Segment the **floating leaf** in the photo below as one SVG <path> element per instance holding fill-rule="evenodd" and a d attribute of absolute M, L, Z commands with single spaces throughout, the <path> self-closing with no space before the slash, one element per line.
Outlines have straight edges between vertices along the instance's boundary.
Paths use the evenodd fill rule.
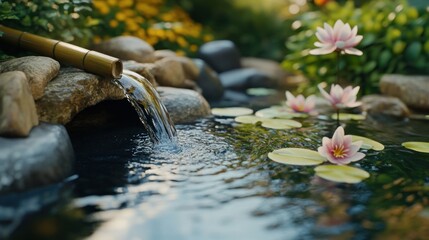
<path fill-rule="evenodd" d="M 361 114 L 354 114 L 344 113 L 340 113 L 339 116 L 339 120 L 364 120 L 365 118 L 365 116 Z M 337 115 L 336 113 L 331 116 L 332 119 L 337 120 Z"/>
<path fill-rule="evenodd" d="M 258 117 L 253 115 L 246 115 L 242 116 L 239 116 L 235 118 L 235 121 L 239 123 L 250 124 L 256 124 L 258 122 L 265 120 L 265 118 Z"/>
<path fill-rule="evenodd" d="M 246 92 L 248 95 L 259 96 L 267 96 L 276 94 L 278 92 L 274 89 L 266 88 L 250 88 L 246 90 Z"/>
<path fill-rule="evenodd" d="M 351 135 L 352 139 L 353 142 L 358 141 L 363 141 L 363 143 L 361 148 L 366 149 L 372 149 L 377 151 L 381 151 L 384 149 L 384 145 L 376 141 L 365 137 L 353 135 Z"/>
<path fill-rule="evenodd" d="M 284 129 L 297 128 L 302 127 L 302 124 L 296 121 L 288 119 L 265 119 L 263 120 L 262 121 L 262 126 L 267 128 L 278 129 Z"/>
<path fill-rule="evenodd" d="M 231 107 L 227 108 L 213 108 L 211 111 L 213 115 L 222 116 L 234 117 L 236 116 L 249 115 L 253 113 L 253 110 L 249 108 L 239 107 Z"/>
<path fill-rule="evenodd" d="M 402 147 L 403 145 L 404 147 L 418 152 L 429 153 L 429 142 L 406 142 L 402 143 Z"/>
<path fill-rule="evenodd" d="M 345 183 L 358 183 L 365 179 L 369 177 L 370 175 L 369 173 L 361 169 L 353 167 L 341 165 L 321 165 L 323 166 L 318 166 L 314 169 L 316 173 L 316 175 L 320 177 L 331 181 Z"/>
<path fill-rule="evenodd" d="M 323 163 L 325 160 L 318 152 L 307 149 L 299 148 L 282 148 L 269 153 L 268 156 L 273 161 L 285 164 L 304 166 L 309 165 L 317 165 Z"/>
<path fill-rule="evenodd" d="M 255 115 L 259 117 L 268 118 L 280 118 L 284 119 L 297 118 L 305 118 L 309 116 L 308 114 L 304 113 L 297 113 L 290 111 L 286 108 L 281 106 L 275 106 L 268 108 L 262 109 L 256 112 Z"/>

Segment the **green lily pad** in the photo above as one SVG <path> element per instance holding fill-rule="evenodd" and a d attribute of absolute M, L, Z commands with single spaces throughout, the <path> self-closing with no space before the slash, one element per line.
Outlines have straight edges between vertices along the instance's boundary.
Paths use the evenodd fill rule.
<path fill-rule="evenodd" d="M 408 149 L 410 149 L 419 152 L 425 153 L 429 153 L 429 142 L 406 142 L 402 143 L 402 147 L 403 146 Z"/>
<path fill-rule="evenodd" d="M 384 150 L 384 145 L 376 141 L 365 137 L 353 135 L 351 135 L 352 139 L 353 142 L 358 141 L 363 141 L 361 148 L 366 149 L 374 149 L 372 150 L 380 151 Z"/>
<path fill-rule="evenodd" d="M 305 118 L 309 116 L 308 114 L 304 113 L 296 113 L 289 110 L 285 107 L 281 106 L 272 106 L 272 107 L 259 110 L 255 113 L 256 116 L 266 118 L 279 118 L 283 119 L 298 118 Z"/>
<path fill-rule="evenodd" d="M 264 119 L 263 121 L 262 119 L 262 124 L 261 124 L 263 127 L 275 129 L 284 129 L 297 128 L 302 127 L 302 124 L 296 121 L 288 119 Z"/>
<path fill-rule="evenodd" d="M 266 88 L 250 88 L 246 90 L 246 92 L 248 95 L 259 96 L 267 96 L 276 94 L 278 92 L 274 89 Z"/>
<path fill-rule="evenodd" d="M 222 116 L 233 117 L 245 115 L 249 115 L 253 113 L 253 110 L 249 108 L 239 107 L 229 107 L 227 108 L 212 108 L 211 112 L 212 112 L 213 115 Z"/>
<path fill-rule="evenodd" d="M 318 166 L 314 169 L 316 173 L 316 175 L 327 180 L 343 183 L 358 183 L 365 179 L 369 177 L 370 175 L 369 173 L 361 169 L 353 167 L 341 165 L 321 165 L 323 166 Z"/>
<path fill-rule="evenodd" d="M 356 120 L 356 121 L 360 120 L 364 120 L 366 117 L 364 115 L 360 114 L 354 114 L 344 113 L 340 113 L 339 116 L 339 120 Z M 337 115 L 335 112 L 331 117 L 332 119 L 337 120 Z"/>
<path fill-rule="evenodd" d="M 239 123 L 250 124 L 256 124 L 258 122 L 262 122 L 262 121 L 267 119 L 259 117 L 252 115 L 245 115 L 243 116 L 239 116 L 234 119 L 235 121 Z"/>
<path fill-rule="evenodd" d="M 304 166 L 313 165 L 317 165 L 326 161 L 318 152 L 307 149 L 299 148 L 282 148 L 269 153 L 268 156 L 273 161 L 285 164 L 294 165 Z"/>

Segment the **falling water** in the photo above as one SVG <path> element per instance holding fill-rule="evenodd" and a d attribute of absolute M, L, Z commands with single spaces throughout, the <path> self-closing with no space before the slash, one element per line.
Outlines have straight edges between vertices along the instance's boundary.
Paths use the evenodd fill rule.
<path fill-rule="evenodd" d="M 115 79 L 114 83 L 122 89 L 128 101 L 130 102 L 137 112 L 140 119 L 148 133 L 153 143 L 157 145 L 168 145 L 172 144 L 175 145 L 176 139 L 176 129 L 165 107 L 161 101 L 158 93 L 147 79 L 140 75 L 132 71 L 124 70 L 122 75 L 119 79 Z"/>

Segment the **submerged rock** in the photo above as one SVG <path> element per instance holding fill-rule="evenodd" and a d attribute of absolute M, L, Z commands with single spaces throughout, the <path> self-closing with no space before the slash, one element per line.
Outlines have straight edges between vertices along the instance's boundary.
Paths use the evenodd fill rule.
<path fill-rule="evenodd" d="M 200 118 L 210 115 L 210 107 L 206 100 L 197 92 L 192 90 L 175 88 L 167 87 L 158 87 L 157 89 L 159 92 L 163 103 L 166 107 L 172 119 L 175 124 L 188 123 Z"/>
<path fill-rule="evenodd" d="M 405 117 L 409 116 L 410 112 L 407 106 L 399 99 L 395 97 L 390 97 L 379 95 L 369 95 L 365 96 L 361 99 L 362 103 L 361 108 L 363 112 L 366 112 L 371 115 L 379 115 L 377 114 L 388 115 L 398 117 Z"/>
<path fill-rule="evenodd" d="M 0 172 L 0 193 L 21 191 L 40 186 L 60 181 L 71 174 L 74 158 L 73 148 L 66 130 L 63 126 L 43 123 L 33 129 L 28 138 L 4 138 L 0 137 Z"/>
<path fill-rule="evenodd" d="M 380 83 L 380 89 L 383 94 L 401 99 L 406 105 L 415 108 L 429 110 L 429 76 L 411 76 L 391 74 L 392 75 L 385 75 L 381 78 Z"/>
<path fill-rule="evenodd" d="M 27 79 L 24 73 L 20 71 L 13 71 L 0 74 L 0 136 L 19 137 L 25 137 L 29 135 L 31 129 L 39 123 L 34 100 L 31 94 Z"/>
<path fill-rule="evenodd" d="M 63 68 L 57 77 L 47 85 L 44 97 L 36 102 L 37 110 L 40 120 L 45 122 L 65 124 L 69 122 L 76 114 L 86 108 L 104 100 L 115 99 L 123 99 L 124 95 L 121 89 L 108 80 L 75 68 Z"/>
<path fill-rule="evenodd" d="M 28 56 L 14 59 L 0 63 L 0 72 L 15 71 L 20 71 L 24 72 L 28 80 L 31 90 L 33 96 L 35 100 L 40 99 L 44 94 L 44 90 L 49 81 L 51 81 L 58 73 L 60 68 L 60 64 L 55 60 L 51 58 L 47 57 L 39 56 Z"/>
<path fill-rule="evenodd" d="M 155 61 L 154 49 L 151 45 L 139 38 L 131 36 L 118 36 L 110 39 L 93 46 L 93 50 L 118 58 L 122 60 L 133 60 L 142 63 L 151 63 Z"/>

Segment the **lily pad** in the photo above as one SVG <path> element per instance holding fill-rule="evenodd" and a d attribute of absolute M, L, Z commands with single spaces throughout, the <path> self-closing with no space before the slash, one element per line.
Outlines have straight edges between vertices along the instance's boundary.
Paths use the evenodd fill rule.
<path fill-rule="evenodd" d="M 253 110 L 249 108 L 239 107 L 229 107 L 227 108 L 212 108 L 211 112 L 212 112 L 213 115 L 222 116 L 233 117 L 245 115 L 249 115 L 253 113 Z"/>
<path fill-rule="evenodd" d="M 377 151 L 381 151 L 384 150 L 384 145 L 376 141 L 365 137 L 353 135 L 351 135 L 352 139 L 353 142 L 358 141 L 363 141 L 362 147 L 360 148 L 367 149 L 372 149 Z"/>
<path fill-rule="evenodd" d="M 316 173 L 316 175 L 327 180 L 344 183 L 358 183 L 362 181 L 370 176 L 370 174 L 364 170 L 357 168 L 348 166 L 340 165 L 321 165 L 323 166 L 318 166 L 314 169 Z"/>
<path fill-rule="evenodd" d="M 273 161 L 285 164 L 294 165 L 304 166 L 313 165 L 317 165 L 326 161 L 318 152 L 307 149 L 299 148 L 282 148 L 269 153 L 268 156 Z"/>
<path fill-rule="evenodd" d="M 278 92 L 274 89 L 266 88 L 250 88 L 246 90 L 246 92 L 248 95 L 259 96 L 267 96 L 276 94 Z"/>
<path fill-rule="evenodd" d="M 250 124 L 256 124 L 256 123 L 267 119 L 259 117 L 252 115 L 245 115 L 243 116 L 239 116 L 234 119 L 235 121 L 239 123 Z"/>
<path fill-rule="evenodd" d="M 288 119 L 265 119 L 263 120 L 262 121 L 262 126 L 267 128 L 278 129 L 284 129 L 297 128 L 302 127 L 302 124 L 296 121 Z"/>
<path fill-rule="evenodd" d="M 280 118 L 284 119 L 297 118 L 303 118 L 308 117 L 308 114 L 302 113 L 295 113 L 290 111 L 289 112 L 287 108 L 279 106 L 275 106 L 277 107 L 273 107 L 262 109 L 256 112 L 255 115 L 259 117 L 268 118 Z"/>
<path fill-rule="evenodd" d="M 405 142 L 401 144 L 406 148 L 419 152 L 425 153 L 429 153 L 429 142 Z"/>
<path fill-rule="evenodd" d="M 364 115 L 360 114 L 341 113 L 339 115 L 339 120 L 356 120 L 356 121 L 360 120 L 364 120 L 366 117 Z M 335 113 L 331 115 L 331 117 L 332 119 L 337 120 L 337 114 Z"/>

